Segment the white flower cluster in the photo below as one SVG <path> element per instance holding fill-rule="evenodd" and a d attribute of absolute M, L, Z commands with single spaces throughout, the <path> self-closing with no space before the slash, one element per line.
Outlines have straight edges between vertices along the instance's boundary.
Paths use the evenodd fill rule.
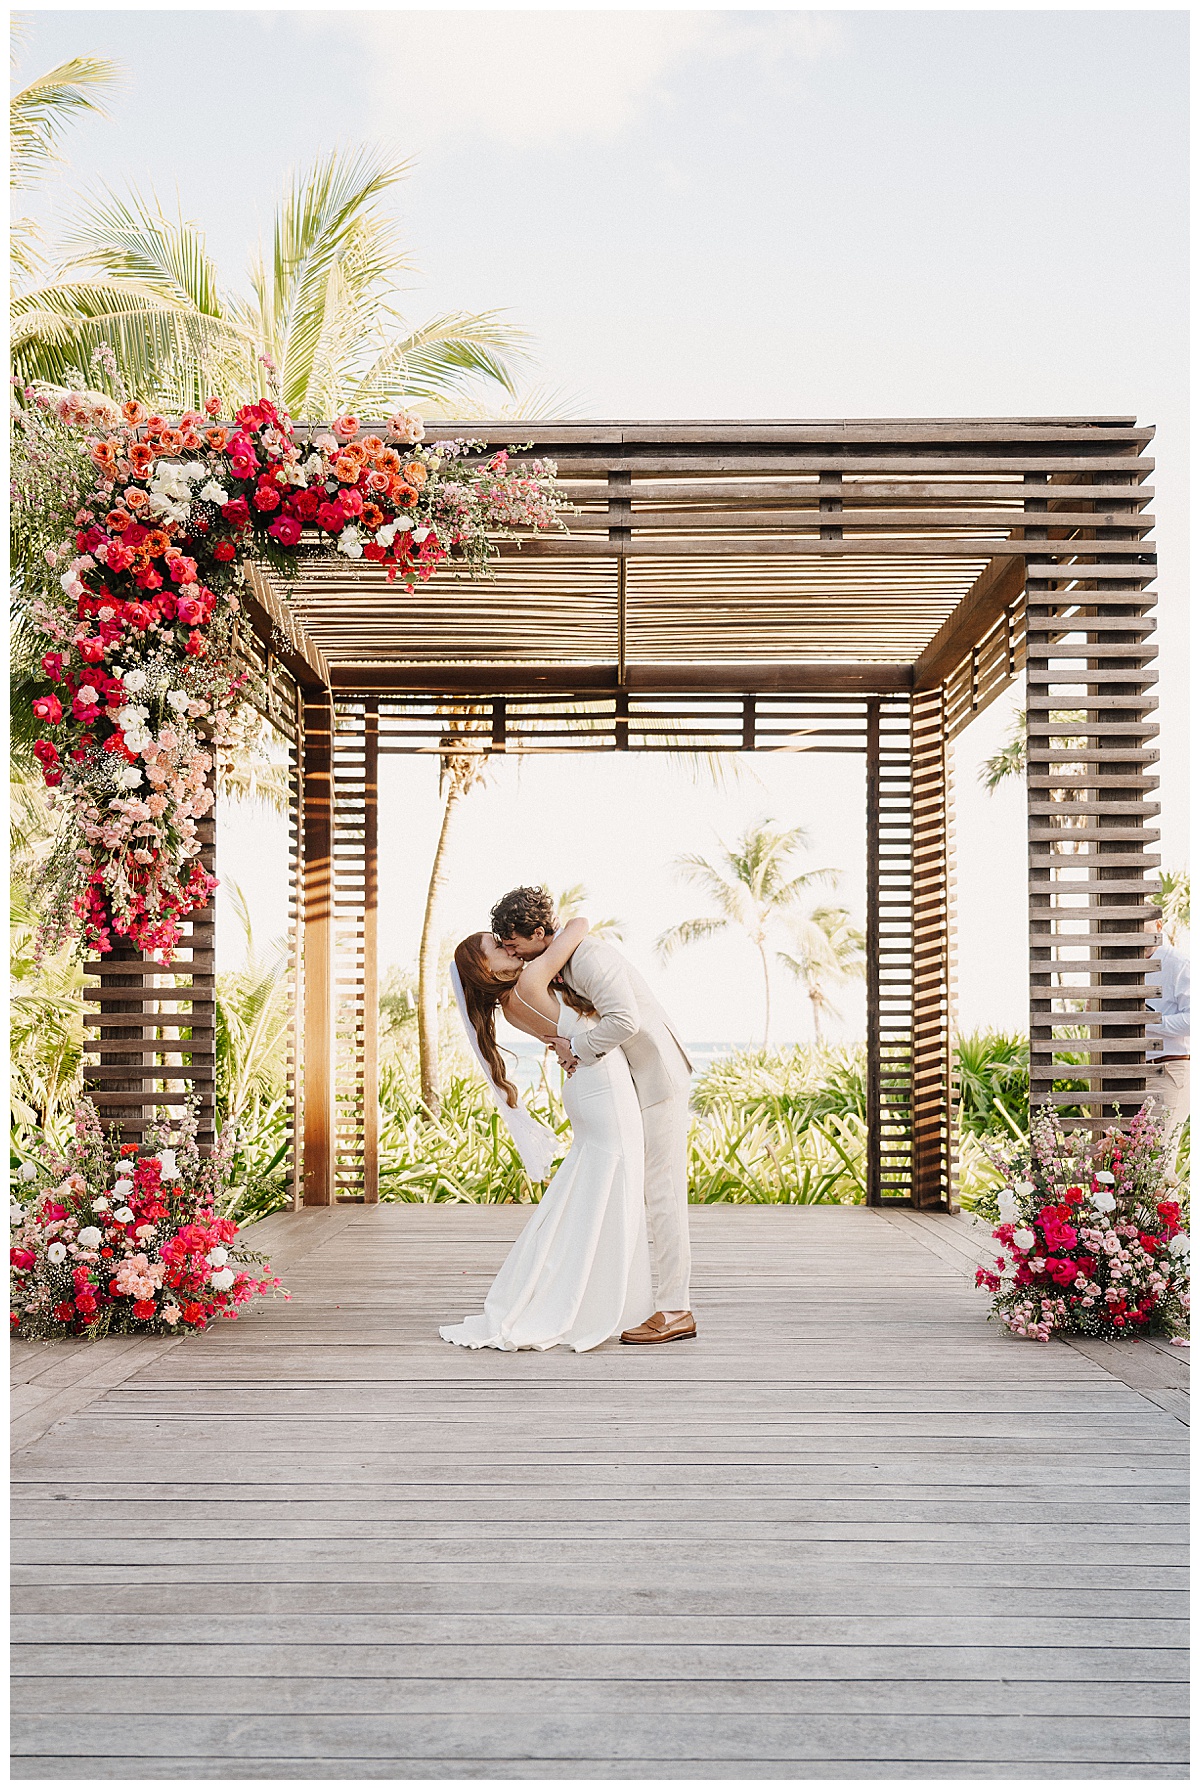
<path fill-rule="evenodd" d="M 193 486 L 207 476 L 207 469 L 201 461 L 186 463 L 164 460 L 159 460 L 156 464 L 149 492 L 149 507 L 153 514 L 180 523 L 186 520 L 190 513 Z"/>

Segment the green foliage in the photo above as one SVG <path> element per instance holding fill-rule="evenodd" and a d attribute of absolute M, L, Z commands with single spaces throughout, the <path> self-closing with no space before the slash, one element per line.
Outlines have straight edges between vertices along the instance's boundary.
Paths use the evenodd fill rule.
<path fill-rule="evenodd" d="M 439 1114 L 435 1119 L 421 1100 L 419 1066 L 414 1049 L 397 1053 L 380 1071 L 380 1200 L 415 1203 L 529 1203 L 541 1192 L 529 1181 L 512 1140 L 481 1080 L 475 1074 L 451 1069 L 442 1092 Z M 569 1144 L 569 1126 L 560 1102 L 547 1085 L 528 1108 L 564 1138 L 563 1153 Z"/>
<path fill-rule="evenodd" d="M 1151 899 L 1161 912 L 1163 932 L 1169 942 L 1175 943 L 1180 930 L 1190 930 L 1190 873 L 1164 869 L 1159 873 L 1157 889 L 1151 894 Z"/>
<path fill-rule="evenodd" d="M 1029 1046 L 1026 1036 L 985 1030 L 960 1037 L 955 1047 L 955 1064 L 958 1076 L 960 1105 L 959 1120 L 962 1133 L 977 1137 L 994 1131 L 1020 1139 L 1028 1132 Z"/>
<path fill-rule="evenodd" d="M 82 1088 L 83 975 L 81 966 L 68 949 L 36 961 L 34 946 L 39 917 L 18 893 L 13 896 L 10 930 L 10 1093 L 13 1150 L 19 1161 L 39 1161 L 48 1147 L 61 1154 L 73 1134 L 73 1105 Z"/>

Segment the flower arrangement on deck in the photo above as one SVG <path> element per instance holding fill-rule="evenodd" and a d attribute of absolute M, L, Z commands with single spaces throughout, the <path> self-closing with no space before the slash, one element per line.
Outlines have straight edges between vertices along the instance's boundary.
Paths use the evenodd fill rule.
<path fill-rule="evenodd" d="M 239 1226 L 217 1212 L 219 1197 L 228 1175 L 231 1140 L 223 1140 L 214 1155 L 202 1159 L 195 1145 L 195 1117 L 189 1114 L 174 1133 L 164 1127 L 148 1134 L 146 1144 L 121 1146 L 106 1138 L 93 1105 L 83 1101 L 76 1110 L 75 1140 L 67 1159 L 51 1159 L 42 1172 L 31 1162 L 22 1167 L 20 1184 L 29 1201 L 14 1197 L 10 1216 L 11 1330 L 20 1337 L 41 1339 L 70 1335 L 167 1335 L 203 1330 L 216 1318 L 234 1319 L 250 1299 L 282 1290 L 263 1255 L 238 1244 Z"/>
<path fill-rule="evenodd" d="M 287 413 L 265 397 L 243 406 L 224 424 L 217 398 L 171 422 L 136 400 L 119 403 L 99 393 L 31 391 L 14 404 L 13 515 L 16 565 L 24 611 L 46 645 L 33 713 L 44 732 L 33 747 L 62 818 L 40 889 L 44 948 L 75 937 L 94 952 L 108 952 L 119 935 L 165 963 L 180 939 L 180 921 L 207 904 L 216 882 L 200 865 L 198 823 L 211 807 L 215 756 L 236 746 L 233 623 L 248 560 L 294 578 L 302 555 L 372 561 L 410 588 L 442 566 L 484 574 L 497 551 L 496 540 L 554 527 L 564 506 L 552 462 L 510 464 L 507 451 L 487 454 L 480 442 L 440 442 L 426 448 L 418 419 L 394 415 L 383 434 L 360 437 L 359 419 L 345 415 L 304 443 L 296 438 Z"/>
<path fill-rule="evenodd" d="M 994 1222 L 993 1237 L 1003 1248 L 992 1269 L 979 1267 L 975 1282 L 992 1294 L 992 1312 L 1017 1336 L 1045 1341 L 1056 1331 L 1113 1340 L 1151 1330 L 1176 1336 L 1187 1325 L 1189 1243 L 1177 1176 L 1171 1167 L 1162 1123 L 1148 1103 L 1123 1127 L 1114 1127 L 1095 1139 L 1081 1131 L 1063 1132 L 1053 1114 L 1045 1111 L 1033 1121 L 1027 1146 L 988 1150 L 1007 1184 L 980 1197 L 976 1213 Z"/>

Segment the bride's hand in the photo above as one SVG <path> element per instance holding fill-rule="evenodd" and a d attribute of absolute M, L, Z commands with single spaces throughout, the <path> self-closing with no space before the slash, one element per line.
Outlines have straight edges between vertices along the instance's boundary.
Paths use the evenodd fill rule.
<path fill-rule="evenodd" d="M 553 1050 L 561 1066 L 568 1075 L 572 1074 L 578 1066 L 579 1060 L 574 1053 L 570 1041 L 561 1037 L 555 1036 L 547 1041 L 549 1048 Z"/>

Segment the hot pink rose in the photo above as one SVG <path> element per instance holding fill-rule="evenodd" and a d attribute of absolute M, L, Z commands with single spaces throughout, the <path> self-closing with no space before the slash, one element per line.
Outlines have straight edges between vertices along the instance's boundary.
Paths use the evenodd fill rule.
<path fill-rule="evenodd" d="M 27 1271 L 33 1267 L 36 1259 L 34 1252 L 25 1248 L 10 1248 L 10 1262 L 19 1271 Z"/>
<path fill-rule="evenodd" d="M 296 518 L 288 516 L 280 516 L 269 527 L 268 534 L 279 542 L 281 546 L 292 547 L 299 543 L 302 535 L 302 525 Z"/>
<path fill-rule="evenodd" d="M 63 677 L 64 663 L 63 654 L 56 652 L 48 652 L 41 658 L 41 668 L 45 676 L 53 681 L 62 681 Z"/>
<path fill-rule="evenodd" d="M 117 573 L 127 570 L 133 562 L 134 556 L 130 548 L 119 542 L 111 542 L 107 550 L 107 564 L 110 570 Z"/>
<path fill-rule="evenodd" d="M 180 554 L 169 562 L 169 575 L 173 581 L 186 584 L 195 582 L 197 573 L 197 566 L 195 560 Z"/>
<path fill-rule="evenodd" d="M 80 655 L 87 664 L 98 665 L 103 659 L 105 651 L 105 642 L 99 637 L 87 637 L 77 642 Z"/>
<path fill-rule="evenodd" d="M 48 694 L 35 699 L 32 704 L 33 715 L 39 720 L 51 724 L 56 724 L 61 721 L 63 712 L 62 705 L 58 697 L 52 694 Z"/>
<path fill-rule="evenodd" d="M 346 414 L 336 419 L 331 425 L 332 432 L 337 439 L 342 442 L 349 441 L 357 435 L 359 428 L 359 420 L 352 415 Z"/>
<path fill-rule="evenodd" d="M 180 596 L 175 603 L 176 618 L 182 626 L 191 627 L 203 619 L 203 606 L 194 598 Z"/>

